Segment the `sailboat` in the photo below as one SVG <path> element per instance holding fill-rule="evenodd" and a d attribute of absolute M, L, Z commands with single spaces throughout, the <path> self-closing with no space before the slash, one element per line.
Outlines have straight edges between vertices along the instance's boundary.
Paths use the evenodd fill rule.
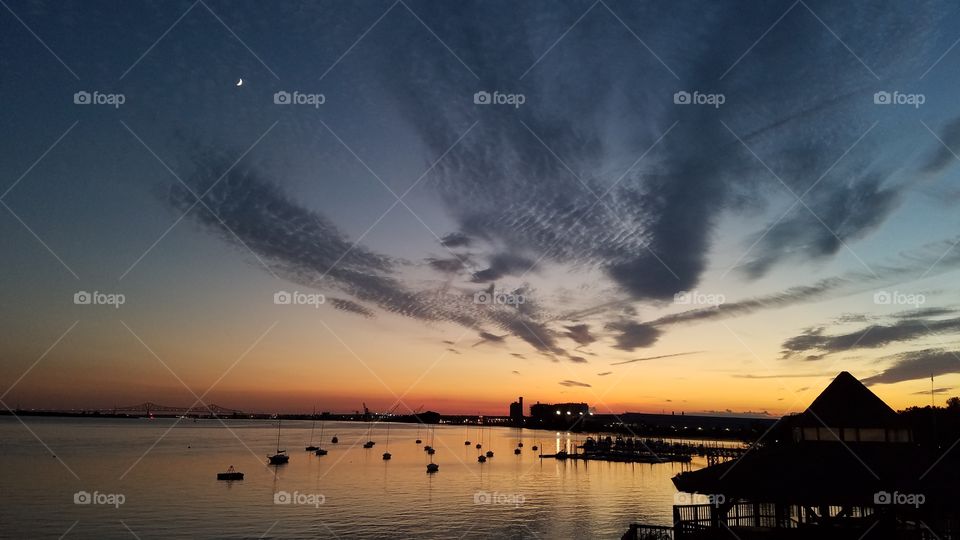
<path fill-rule="evenodd" d="M 430 451 L 427 453 L 431 456 L 430 459 L 430 463 L 427 464 L 426 469 L 426 473 L 430 474 L 438 472 L 439 465 L 433 462 L 433 458 L 434 452 L 432 446 L 430 446 Z M 434 441 L 435 435 L 435 427 L 434 431 L 431 435 L 431 445 Z"/>
<path fill-rule="evenodd" d="M 305 447 L 305 451 L 315 451 L 319 448 L 313 444 L 313 439 L 316 422 L 316 408 L 314 408 L 313 415 L 313 424 L 312 422 L 310 441 L 309 445 Z"/>
<path fill-rule="evenodd" d="M 434 426 L 430 432 L 431 438 L 431 445 L 425 445 L 424 450 L 431 456 L 435 454 L 435 450 L 432 445 L 435 439 L 435 428 Z"/>
<path fill-rule="evenodd" d="M 289 457 L 286 453 L 286 451 L 279 448 L 280 440 L 280 429 L 282 420 L 278 415 L 278 425 L 277 446 L 275 455 L 268 456 L 269 463 L 275 465 L 285 464 L 289 461 Z"/>
<path fill-rule="evenodd" d="M 478 463 L 484 463 L 487 461 L 487 457 L 481 452 L 483 436 L 482 428 L 478 428 L 479 441 L 476 445 L 477 451 L 477 459 Z"/>
<path fill-rule="evenodd" d="M 328 454 L 327 450 L 320 447 L 315 447 L 315 455 L 319 456 L 323 456 Z M 321 427 L 320 440 L 323 440 L 324 422 L 321 422 Z M 336 442 L 336 437 L 334 437 L 334 442 Z"/>
<path fill-rule="evenodd" d="M 389 460 L 393 457 L 389 451 L 389 432 L 390 428 L 388 423 L 387 425 L 386 436 L 386 445 L 387 451 L 383 453 L 382 458 L 384 460 Z"/>
<path fill-rule="evenodd" d="M 364 443 L 363 448 L 367 449 L 371 448 L 375 445 L 375 441 L 371 440 L 373 439 L 368 439 L 368 441 Z M 368 430 L 368 437 L 370 437 L 372 433 L 373 428 L 375 424 L 376 423 L 372 424 Z"/>
<path fill-rule="evenodd" d="M 417 437 L 416 441 L 415 441 L 418 445 L 422 443 L 422 441 L 420 437 L 420 431 L 422 424 L 423 423 L 418 422 L 418 428 Z"/>

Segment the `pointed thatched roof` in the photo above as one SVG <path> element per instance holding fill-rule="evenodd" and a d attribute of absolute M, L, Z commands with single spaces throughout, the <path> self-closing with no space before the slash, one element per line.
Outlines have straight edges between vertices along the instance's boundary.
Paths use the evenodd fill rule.
<path fill-rule="evenodd" d="M 913 444 L 879 444 L 868 442 L 831 442 L 810 444 L 785 441 L 779 444 L 763 445 L 748 452 L 739 459 L 679 474 L 672 481 L 680 491 L 718 494 L 768 502 L 851 504 L 872 504 L 873 494 L 880 490 L 935 494 L 943 501 L 952 501 L 955 483 L 960 480 L 960 458 L 944 458 L 943 449 L 925 449 Z M 788 427 L 869 428 L 893 427 L 899 423 L 898 414 L 848 372 L 841 372 L 802 414 L 781 419 Z"/>
<path fill-rule="evenodd" d="M 799 417 L 794 425 L 801 426 L 818 427 L 827 426 L 831 428 L 876 427 L 892 427 L 898 423 L 897 413 L 851 374 L 845 371 L 840 373 Z"/>

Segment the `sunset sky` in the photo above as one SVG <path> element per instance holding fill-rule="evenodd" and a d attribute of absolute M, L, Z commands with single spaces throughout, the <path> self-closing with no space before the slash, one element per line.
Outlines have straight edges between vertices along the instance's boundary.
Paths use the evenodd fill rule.
<path fill-rule="evenodd" d="M 246 411 L 389 410 L 507 414 L 509 401 L 586 401 L 599 412 L 666 411 L 781 414 L 803 409 L 839 370 L 850 371 L 895 408 L 930 404 L 931 374 L 939 403 L 960 392 L 960 99 L 960 12 L 952 1 L 878 2 L 841 6 L 828 1 L 784 2 L 449 2 L 239 2 L 209 0 L 131 5 L 121 2 L 11 2 L 0 13 L 0 105 L 4 138 L 0 149 L 0 400 L 11 408 L 89 408 L 152 402 L 185 407 L 197 400 Z M 74 303 L 79 291 L 124 295 L 121 306 Z M 274 302 L 283 291 L 304 300 L 324 298 L 322 304 Z"/>

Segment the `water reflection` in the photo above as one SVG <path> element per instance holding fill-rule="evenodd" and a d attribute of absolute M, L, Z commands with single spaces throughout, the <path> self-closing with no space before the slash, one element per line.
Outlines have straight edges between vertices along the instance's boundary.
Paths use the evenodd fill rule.
<path fill-rule="evenodd" d="M 366 439 L 386 436 L 365 424 L 337 423 L 326 430 L 337 433 L 341 443 L 326 445 L 328 456 L 300 450 L 310 441 L 311 422 L 284 422 L 281 445 L 291 449 L 289 464 L 267 467 L 265 457 L 276 448 L 276 423 L 228 420 L 229 431 L 213 420 L 173 425 L 174 420 L 87 420 L 28 418 L 27 423 L 79 477 L 79 481 L 55 462 L 14 418 L 1 418 L 0 431 L 5 468 L 5 485 L 19 488 L 0 492 L 0 517 L 6 537 L 60 536 L 77 520 L 72 536 L 108 538 L 130 536 L 121 521 L 140 536 L 232 537 L 259 536 L 269 529 L 270 537 L 451 537 L 468 533 L 468 537 L 620 536 L 630 522 L 670 524 L 674 492 L 670 478 L 682 469 L 678 464 L 591 463 L 538 458 L 540 453 L 572 452 L 583 437 L 561 433 L 504 428 L 466 429 L 461 426 L 442 426 L 418 435 L 437 449 L 433 460 L 441 466 L 436 475 L 424 472 L 431 458 L 415 441 L 418 436 L 416 425 L 391 425 L 391 461 L 381 460 L 385 439 L 369 450 L 362 447 Z M 73 494 L 79 490 L 124 494 L 127 500 L 120 508 L 73 504 Z M 463 443 L 465 435 L 496 453 L 483 464 L 476 462 L 478 450 Z M 246 476 L 242 481 L 217 481 L 215 475 L 232 464 Z M 290 494 L 290 501 L 278 503 L 274 497 L 281 492 Z M 521 455 L 512 453 L 520 442 L 525 443 Z"/>

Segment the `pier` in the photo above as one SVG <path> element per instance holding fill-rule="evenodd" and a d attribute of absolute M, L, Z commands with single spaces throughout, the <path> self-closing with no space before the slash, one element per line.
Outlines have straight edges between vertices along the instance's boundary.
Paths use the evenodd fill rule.
<path fill-rule="evenodd" d="M 668 441 L 661 439 L 640 439 L 618 437 L 614 439 L 609 437 L 603 438 L 588 437 L 581 445 L 575 445 L 576 452 L 561 451 L 554 454 L 541 454 L 540 458 L 552 458 L 560 460 L 586 460 L 640 463 L 665 463 L 672 462 L 689 463 L 694 456 L 706 458 L 708 466 L 739 458 L 747 452 L 748 448 L 740 446 L 724 446 L 718 443 L 694 443 L 678 441 Z"/>

